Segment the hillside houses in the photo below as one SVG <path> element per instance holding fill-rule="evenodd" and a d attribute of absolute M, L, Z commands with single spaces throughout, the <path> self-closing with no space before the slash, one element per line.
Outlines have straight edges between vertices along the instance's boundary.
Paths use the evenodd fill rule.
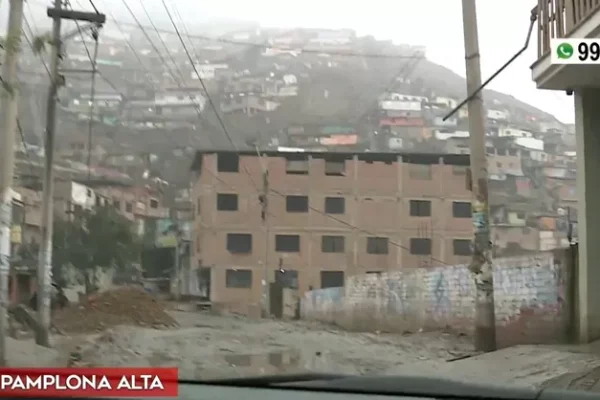
<path fill-rule="evenodd" d="M 447 114 L 463 99 L 464 81 L 460 80 L 460 92 L 451 85 L 433 85 L 435 79 L 450 80 L 429 72 L 432 64 L 425 59 L 414 73 L 389 81 L 403 62 L 391 59 L 384 63 L 374 58 L 356 56 L 368 53 L 399 55 L 425 54 L 425 49 L 417 46 L 397 46 L 346 30 L 297 29 L 290 31 L 253 29 L 236 32 L 213 41 L 200 40 L 194 43 L 198 53 L 191 64 L 176 37 L 169 35 L 162 37 L 170 54 L 156 54 L 143 35 L 133 32 L 128 38 L 138 52 L 134 57 L 124 39 L 107 38 L 100 47 L 98 67 L 102 73 L 92 99 L 89 80 L 69 76 L 61 93 L 60 128 L 57 139 L 60 147 L 58 153 L 71 179 L 76 181 L 86 172 L 88 156 L 94 168 L 119 171 L 131 187 L 139 187 L 147 170 L 180 189 L 188 185 L 187 164 L 193 149 L 226 148 L 275 150 L 284 147 L 314 152 L 395 152 L 469 154 L 468 112 L 464 106 L 446 120 Z M 522 251 L 533 251 L 563 244 L 570 226 L 575 224 L 577 212 L 574 178 L 574 136 L 568 127 L 532 107 L 492 92 L 486 92 L 486 142 L 494 231 L 494 243 L 499 254 L 518 247 Z M 78 41 L 69 45 L 63 68 L 89 68 L 85 50 Z M 35 118 L 22 118 L 27 137 L 41 134 L 42 128 L 33 125 Z M 160 165 L 149 167 L 147 159 L 161 152 Z M 27 175 L 26 156 L 22 153 L 20 172 Z M 24 65 L 46 73 L 37 63 L 28 63 L 24 55 Z M 92 119 L 93 143 L 88 143 L 90 114 Z M 254 44 L 243 46 L 230 41 Z"/>

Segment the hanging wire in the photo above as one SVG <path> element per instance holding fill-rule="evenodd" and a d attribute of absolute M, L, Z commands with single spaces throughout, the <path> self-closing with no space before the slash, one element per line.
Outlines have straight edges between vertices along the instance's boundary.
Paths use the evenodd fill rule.
<path fill-rule="evenodd" d="M 98 39 L 99 33 L 97 28 L 93 28 L 92 35 L 95 42 L 94 47 L 94 52 L 92 64 L 92 77 L 90 95 L 89 113 L 88 130 L 88 140 L 87 147 L 88 145 L 87 163 L 87 167 L 88 175 L 87 177 L 88 183 L 91 179 L 91 160 L 92 152 L 93 132 L 95 101 L 96 84 L 97 60 L 99 43 Z"/>

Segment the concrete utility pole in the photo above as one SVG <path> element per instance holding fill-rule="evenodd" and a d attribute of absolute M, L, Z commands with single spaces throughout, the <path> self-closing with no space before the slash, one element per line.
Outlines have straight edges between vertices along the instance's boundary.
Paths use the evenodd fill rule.
<path fill-rule="evenodd" d="M 43 186 L 43 196 L 41 230 L 42 237 L 41 242 L 37 275 L 38 283 L 37 295 L 38 317 L 39 328 L 36 333 L 36 344 L 49 347 L 50 310 L 51 296 L 52 260 L 53 208 L 54 181 L 53 177 L 54 143 L 56 123 L 56 106 L 58 89 L 63 82 L 59 69 L 62 49 L 61 24 L 62 19 L 85 21 L 100 25 L 104 23 L 106 18 L 104 14 L 64 10 L 62 6 L 62 0 L 55 0 L 53 8 L 47 8 L 47 15 L 53 19 L 52 48 L 50 71 L 51 79 L 47 100 L 45 143 L 45 166 Z"/>
<path fill-rule="evenodd" d="M 181 272 L 181 258 L 182 240 L 182 236 L 179 223 L 178 222 L 176 233 L 175 231 L 176 237 L 176 244 L 174 257 L 175 271 L 176 282 L 175 293 L 175 297 L 174 295 L 176 301 L 180 301 L 181 297 L 181 279 L 182 281 Z"/>
<path fill-rule="evenodd" d="M 41 232 L 41 242 L 37 275 L 37 294 L 38 322 L 39 326 L 36 332 L 36 344 L 49 347 L 50 309 L 51 298 L 52 250 L 53 214 L 53 197 L 54 187 L 53 176 L 54 142 L 56 119 L 56 99 L 59 83 L 59 60 L 61 56 L 61 18 L 54 18 L 53 25 L 53 35 L 52 52 L 50 62 L 51 81 L 47 98 L 45 148 L 45 167 L 43 185 Z M 55 10 L 60 11 L 62 7 L 62 0 L 55 0 Z"/>
<path fill-rule="evenodd" d="M 0 290 L 0 366 L 7 366 L 6 341 L 8 330 L 9 279 L 11 240 L 12 216 L 12 185 L 14 170 L 14 149 L 17 124 L 18 100 L 17 62 L 20 51 L 24 0 L 11 0 L 5 46 L 5 55 L 2 67 L 2 76 L 3 84 L 0 90 L 0 121 L 2 128 L 0 132 L 0 150 L 2 154 L 0 158 Z"/>
<path fill-rule="evenodd" d="M 469 268 L 474 275 L 476 287 L 475 344 L 475 350 L 487 352 L 496 350 L 493 274 L 492 269 L 487 176 L 487 164 L 485 148 L 485 112 L 481 91 L 468 101 L 470 141 L 471 189 L 473 194 L 472 203 L 472 214 L 474 230 L 473 251 L 473 257 Z M 462 0 L 466 69 L 467 93 L 469 95 L 475 92 L 481 84 L 480 60 L 477 21 L 475 0 Z"/>
<path fill-rule="evenodd" d="M 268 215 L 268 198 L 270 189 L 269 186 L 269 177 L 267 168 L 263 168 L 262 178 L 263 176 L 263 192 L 261 198 L 261 219 L 262 219 L 265 231 L 265 245 L 264 268 L 264 280 L 263 295 L 265 304 L 264 305 L 264 311 L 266 318 L 270 317 L 270 296 L 269 273 L 269 239 L 270 233 Z"/>

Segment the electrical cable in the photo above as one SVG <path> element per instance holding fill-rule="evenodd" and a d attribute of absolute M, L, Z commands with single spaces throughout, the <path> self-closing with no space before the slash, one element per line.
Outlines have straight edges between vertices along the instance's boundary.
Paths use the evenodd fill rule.
<path fill-rule="evenodd" d="M 17 130 L 18 130 L 23 147 L 25 150 L 26 157 L 27 157 L 31 172 L 31 176 L 35 176 L 40 179 L 41 179 L 43 171 L 41 171 L 39 176 L 35 173 L 34 168 L 34 163 L 32 159 L 31 158 L 31 154 L 25 138 L 24 132 L 22 128 L 21 122 L 19 117 L 18 116 L 16 120 L 17 124 Z M 56 173 L 56 177 L 58 178 L 62 178 L 60 174 Z"/>
<path fill-rule="evenodd" d="M 397 81 L 398 77 L 406 78 L 412 73 L 418 64 L 423 58 L 415 57 L 404 64 L 400 70 L 393 76 L 391 80 L 383 89 L 380 93 L 387 93 L 393 88 Z M 363 119 L 367 117 L 372 113 L 374 109 L 378 108 L 379 104 L 379 98 L 375 98 L 373 107 L 368 107 L 365 112 L 360 115 L 356 120 L 355 124 L 360 123 Z M 414 53 L 416 56 L 417 52 Z"/>
<path fill-rule="evenodd" d="M 225 134 L 226 134 L 234 147 L 235 145 L 228 132 L 215 106 L 206 89 L 203 81 L 194 65 L 194 70 L 197 75 L 200 82 L 207 94 L 209 102 L 220 122 Z M 313 207 L 309 206 L 310 209 L 351 228 L 374 236 L 375 234 L 346 222 L 329 214 L 323 212 Z M 184 50 L 193 66 L 193 61 L 177 27 L 168 8 L 165 0 L 161 0 L 169 18 L 183 46 Z M 388 239 L 388 243 L 405 250 L 410 251 L 410 249 Z M 280 196 L 285 197 L 286 195 L 274 189 L 268 190 Z M 254 184 L 254 181 L 246 167 L 244 166 L 246 172 Z M 432 258 L 432 260 L 445 264 L 443 261 Z M 260 158 L 260 151 L 258 155 Z"/>
<path fill-rule="evenodd" d="M 179 67 L 179 63 L 175 60 L 166 43 L 160 34 L 157 27 L 154 23 L 148 11 L 144 5 L 143 0 L 139 0 L 141 6 L 148 20 L 157 34 L 157 36 L 163 47 L 172 64 L 177 70 L 179 74 L 180 82 L 185 80 L 185 76 L 182 71 Z"/>
<path fill-rule="evenodd" d="M 90 98 L 89 111 L 88 136 L 87 169 L 88 173 L 87 180 L 91 182 L 91 167 L 92 147 L 93 135 L 92 135 L 94 119 L 95 95 L 95 91 L 97 68 L 97 61 L 99 42 L 98 37 L 99 33 L 97 28 L 94 28 L 92 32 L 92 36 L 94 40 L 94 54 L 92 64 L 92 77 Z M 96 13 L 96 14 L 100 14 L 94 3 L 93 0 L 88 0 Z M 79 31 L 81 36 L 81 31 L 78 26 Z"/>
<path fill-rule="evenodd" d="M 93 0 L 89 0 L 90 3 L 92 7 L 96 13 L 96 14 L 100 14 L 98 9 L 95 5 Z"/>
<path fill-rule="evenodd" d="M 208 101 L 216 116 L 223 131 L 236 150 L 238 151 L 237 147 L 226 127 L 222 118 L 207 90 L 203 80 L 200 76 L 181 34 L 179 31 L 167 6 L 165 0 L 162 0 L 164 7 L 175 30 L 175 32 L 166 31 L 166 33 L 173 33 L 177 35 L 192 66 L 205 93 Z M 305 53 L 311 53 L 372 58 L 401 58 L 422 60 L 423 56 L 406 56 L 375 54 L 361 54 L 341 52 L 342 53 L 334 53 L 327 51 L 321 51 L 306 49 L 297 49 Z M 369 235 L 376 236 L 373 232 L 366 230 L 324 212 L 309 205 L 309 209 L 352 229 Z M 225 39 L 211 38 L 205 36 L 199 35 L 192 36 L 187 33 L 188 38 L 195 37 L 201 39 L 245 46 L 266 47 L 272 47 L 264 44 L 259 44 L 238 42 Z M 144 32 L 148 40 L 153 47 L 155 51 L 165 64 L 164 59 L 148 35 Z M 392 245 L 407 251 L 411 249 L 388 239 L 388 242 Z M 137 25 L 142 31 L 146 31 L 139 22 L 131 10 L 123 0 L 130 13 L 136 20 Z M 287 196 L 276 189 L 270 189 L 270 192 L 282 197 Z M 243 167 L 256 188 L 256 184 L 245 166 Z M 88 57 L 92 60 L 91 54 L 84 43 Z M 217 180 L 231 188 L 232 187 L 218 177 Z M 433 257 L 432 260 L 447 265 L 446 263 Z M 120 22 L 124 24 L 132 25 L 133 24 Z M 90 1 L 96 10 L 92 0 Z M 155 30 L 160 31 L 156 26 Z M 261 155 L 257 148 L 258 155 Z M 211 173 L 215 177 L 217 176 Z"/>
<path fill-rule="evenodd" d="M 91 82 L 89 106 L 88 127 L 87 159 L 87 177 L 89 182 L 91 179 L 91 167 L 92 147 L 93 135 L 94 113 L 95 105 L 96 83 L 96 75 L 98 74 L 97 65 L 97 60 L 99 43 L 98 38 L 99 34 L 97 28 L 93 28 L 92 36 L 94 40 L 94 55 L 92 56 L 87 46 L 83 32 L 78 21 L 74 20 L 83 45 L 92 67 L 92 78 Z M 65 4 L 73 10 L 69 0 L 67 0 Z"/>
<path fill-rule="evenodd" d="M 200 121 L 201 122 L 208 123 L 208 121 L 202 116 L 200 106 L 195 99 L 195 95 L 189 88 L 185 88 L 173 71 L 158 49 L 156 45 L 144 27 L 128 5 L 125 0 L 121 0 L 129 13 L 136 22 L 138 27 L 142 32 L 146 39 L 149 43 L 153 50 L 167 69 L 167 71 L 171 76 L 173 80 L 180 90 L 187 92 L 189 99 L 191 100 Z M 146 14 L 154 28 L 156 28 L 150 18 L 149 13 Z M 168 47 L 164 44 L 168 54 L 170 54 Z M 143 9 L 147 12 L 142 2 L 141 4 Z M 181 71 L 178 72 L 182 75 Z M 176 62 L 174 66 L 177 66 Z"/>
<path fill-rule="evenodd" d="M 117 28 L 123 37 L 128 47 L 136 59 L 148 79 L 150 79 L 150 83 L 151 83 L 153 88 L 156 89 L 155 83 L 151 76 L 151 74 L 145 64 L 142 60 L 140 56 L 133 46 L 122 28 L 120 24 L 115 24 Z M 109 8 L 107 12 L 110 18 L 114 19 L 115 18 Z M 77 2 L 79 0 L 74 0 Z"/>
<path fill-rule="evenodd" d="M 34 169 L 33 161 L 30 154 L 28 145 L 27 144 L 22 127 L 20 120 L 21 119 L 17 117 L 16 121 L 17 125 L 17 129 L 19 133 L 26 157 L 27 158 L 31 173 L 31 176 L 35 176 L 38 174 L 35 174 Z"/>
<path fill-rule="evenodd" d="M 91 167 L 92 149 L 93 135 L 94 113 L 95 104 L 96 82 L 97 63 L 98 47 L 98 31 L 93 32 L 95 42 L 94 49 L 94 57 L 92 67 L 92 77 L 90 93 L 89 113 L 88 134 L 87 164 L 88 176 L 88 181 L 92 180 L 91 179 Z"/>
<path fill-rule="evenodd" d="M 35 36 L 33 30 L 26 17 L 24 15 L 23 20 L 26 28 L 29 32 L 33 39 Z M 52 79 L 52 75 L 41 53 L 39 53 L 38 56 L 44 67 L 49 77 Z M 37 54 L 34 48 L 33 43 L 27 36 L 28 35 L 24 34 L 25 39 L 27 42 L 33 54 Z"/>
<path fill-rule="evenodd" d="M 90 61 L 90 63 L 94 64 L 93 58 L 89 49 L 85 41 L 85 38 L 78 20 L 73 20 L 76 26 L 84 48 L 87 56 Z M 96 68 L 92 73 L 94 73 L 101 77 L 113 90 L 123 96 L 123 94 L 109 79 L 104 76 L 100 70 Z M 73 10 L 70 0 L 65 0 L 65 5 Z M 79 0 L 74 0 L 77 1 Z"/>
<path fill-rule="evenodd" d="M 487 79 L 476 88 L 472 93 L 468 93 L 468 96 L 443 117 L 443 121 L 445 121 L 457 112 L 461 108 L 477 95 L 493 80 L 509 66 L 514 61 L 525 52 L 529 45 L 529 44 L 537 18 L 537 6 L 531 10 L 530 19 L 530 23 L 524 45 L 506 62 Z"/>
<path fill-rule="evenodd" d="M 170 54 L 168 47 L 165 43 L 156 26 L 153 22 L 146 8 L 143 3 L 143 0 L 139 0 L 142 7 L 148 19 L 151 23 L 155 30 L 162 44 L 174 63 L 173 57 Z M 186 26 L 183 21 L 175 5 L 173 5 L 174 10 L 179 17 L 178 17 L 186 34 L 190 34 L 189 33 Z M 193 44 L 189 38 L 191 37 L 188 35 L 188 40 L 189 40 L 197 62 L 199 62 L 200 58 Z M 216 127 L 208 120 L 204 118 L 204 122 L 208 124 L 212 128 L 218 131 L 218 127 Z M 183 74 L 181 71 L 180 73 L 183 78 Z"/>
<path fill-rule="evenodd" d="M 17 128 L 19 132 L 21 140 L 25 150 L 26 156 L 30 165 L 32 172 L 32 176 L 36 175 L 33 170 L 33 160 L 31 159 L 31 155 L 29 151 L 29 147 L 27 144 L 22 127 L 21 122 L 19 117 L 17 117 Z M 31 36 L 34 37 L 35 35 L 28 20 L 24 15 L 23 20 L 26 28 Z M 52 76 L 48 67 L 43 58 L 42 54 L 40 52 L 39 57 L 50 79 L 52 80 Z M 25 32 L 23 35 L 31 50 L 35 55 L 35 50 L 32 42 Z M 59 174 L 56 175 L 60 178 Z M 39 178 L 41 179 L 41 173 Z"/>
<path fill-rule="evenodd" d="M 168 70 L 176 84 L 181 88 L 181 85 L 178 80 L 171 68 L 168 67 L 168 65 L 158 50 L 156 46 L 143 27 L 139 24 L 140 28 L 151 46 L 157 54 L 163 63 L 163 65 L 166 65 Z M 190 98 L 194 104 L 197 113 L 199 118 L 203 120 L 202 115 L 201 117 L 199 107 L 194 101 L 194 97 L 190 94 Z M 178 147 L 172 140 L 172 139 L 165 131 L 161 130 L 160 131 L 166 139 L 168 141 L 175 145 L 174 147 Z M 124 4 L 134 19 L 139 23 L 139 21 L 125 2 Z M 139 60 L 139 56 L 131 44 L 129 43 L 130 48 L 136 55 Z M 117 24 L 118 29 L 123 33 L 122 28 Z M 140 63 L 143 67 L 143 64 L 140 59 Z M 168 52 L 168 47 L 166 47 L 166 48 Z M 77 2 L 79 0 L 74 0 Z"/>
<path fill-rule="evenodd" d="M 202 78 L 199 73 L 193 60 L 172 16 L 165 1 L 166 0 L 161 0 L 168 17 L 174 28 L 186 54 L 199 81 L 204 91 L 208 101 L 224 133 L 236 151 L 239 151 L 222 118 L 219 111 L 210 95 Z M 260 191 L 252 176 L 245 165 L 242 166 L 258 193 Z"/>
<path fill-rule="evenodd" d="M 196 59 L 196 62 L 200 62 L 200 57 L 197 51 L 196 50 L 194 43 L 191 41 L 188 29 L 181 16 L 175 3 L 172 3 L 173 10 L 180 22 L 185 34 L 185 35 L 182 36 L 187 36 L 188 40 L 189 41 L 194 55 Z"/>

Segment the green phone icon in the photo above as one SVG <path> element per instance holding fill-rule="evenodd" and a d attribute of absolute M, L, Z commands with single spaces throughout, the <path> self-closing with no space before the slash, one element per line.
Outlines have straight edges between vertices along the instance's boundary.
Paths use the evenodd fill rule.
<path fill-rule="evenodd" d="M 557 48 L 557 57 L 560 59 L 569 59 L 574 53 L 574 51 L 573 46 L 568 43 L 561 43 Z"/>

